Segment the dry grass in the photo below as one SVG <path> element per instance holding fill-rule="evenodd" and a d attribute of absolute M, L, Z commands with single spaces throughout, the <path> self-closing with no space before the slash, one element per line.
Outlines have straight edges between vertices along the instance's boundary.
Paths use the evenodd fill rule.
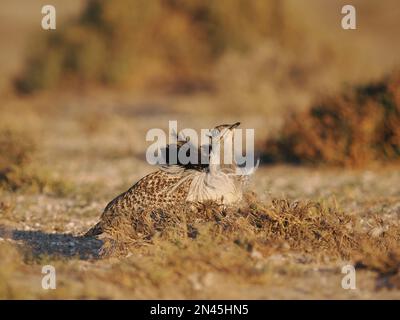
<path fill-rule="evenodd" d="M 22 132 L 18 132 L 14 130 L 6 128 L 1 128 L 0 135 L 0 171 L 1 175 L 5 175 L 15 167 L 23 166 L 30 162 L 32 158 L 33 154 L 35 150 L 35 145 L 32 137 Z"/>
<path fill-rule="evenodd" d="M 249 193 L 245 204 L 238 208 L 224 208 L 211 203 L 206 203 L 196 210 L 190 209 L 175 210 L 171 212 L 156 212 L 152 211 L 132 214 L 129 220 L 123 225 L 114 234 L 110 235 L 113 243 L 107 245 L 116 246 L 124 249 L 123 255 L 129 246 L 149 244 L 160 241 L 174 241 L 178 242 L 190 240 L 207 239 L 215 243 L 233 242 L 250 251 L 256 248 L 261 251 L 269 254 L 276 250 L 299 252 L 323 259 L 334 259 L 350 260 L 365 250 L 379 248 L 381 255 L 388 255 L 394 248 L 399 249 L 400 229 L 396 224 L 385 226 L 385 230 L 376 237 L 371 237 L 362 225 L 357 217 L 344 213 L 333 201 L 322 203 L 314 202 L 290 201 L 286 199 L 274 199 L 266 203 L 261 202 L 255 199 L 254 193 Z M 379 230 L 381 221 L 377 219 L 370 225 L 368 230 Z"/>
<path fill-rule="evenodd" d="M 358 86 L 345 92 L 342 96 L 326 98 L 313 106 L 305 112 L 291 116 L 286 120 L 278 137 L 268 140 L 265 146 L 265 155 L 267 159 L 274 161 L 303 162 L 347 166 L 358 166 L 377 161 L 398 160 L 400 155 L 400 93 L 399 89 L 400 83 L 399 73 L 395 73 L 379 82 Z"/>
<path fill-rule="evenodd" d="M 20 173 L 23 169 L 30 164 L 34 156 L 36 149 L 35 142 L 31 135 L 29 135 L 25 132 L 2 127 L 0 130 L 0 182 L 7 185 L 12 189 L 16 189 L 23 184 L 25 179 Z"/>
<path fill-rule="evenodd" d="M 68 182 L 54 177 L 49 170 L 44 167 L 39 165 L 37 157 L 37 140 L 34 133 L 28 131 L 5 127 L 0 127 L 0 189 L 15 191 L 21 189 L 27 192 L 33 192 L 48 193 L 56 195 L 62 195 L 71 191 L 71 186 Z"/>
<path fill-rule="evenodd" d="M 109 242 L 105 242 L 109 255 L 99 258 L 96 253 L 99 247 L 98 241 L 66 235 L 48 235 L 37 233 L 10 232 L 10 237 L 4 229 L 0 236 L 23 241 L 16 250 L 15 244 L 0 243 L 0 254 L 4 256 L 0 263 L 0 276 L 3 280 L 0 292 L 2 298 L 30 297 L 49 298 L 83 298 L 153 297 L 183 298 L 226 296 L 217 290 L 228 278 L 231 286 L 238 288 L 253 286 L 256 290 L 260 286 L 275 287 L 284 281 L 309 278 L 309 268 L 314 265 L 325 266 L 330 274 L 336 274 L 336 265 L 354 263 L 358 271 L 358 278 L 364 279 L 364 270 L 369 270 L 375 278 L 375 286 L 371 290 L 378 292 L 398 288 L 400 229 L 397 223 L 386 224 L 382 232 L 376 232 L 376 228 L 382 227 L 382 221 L 377 220 L 364 229 L 359 217 L 342 212 L 334 204 L 280 200 L 274 200 L 264 203 L 254 199 L 254 194 L 250 194 L 246 205 L 240 209 L 236 208 L 224 209 L 208 203 L 200 212 L 170 215 L 165 214 L 138 215 L 131 226 L 132 233 L 121 229 L 122 234 L 115 238 L 119 242 L 112 244 L 113 250 L 109 250 Z M 58 289 L 51 292 L 42 291 L 33 283 L 40 280 L 39 271 L 33 271 L 48 263 L 55 266 L 59 276 Z M 17 281 L 22 272 L 27 272 L 24 283 Z M 248 292 L 241 298 L 251 296 Z M 98 291 L 100 282 L 103 289 Z"/>

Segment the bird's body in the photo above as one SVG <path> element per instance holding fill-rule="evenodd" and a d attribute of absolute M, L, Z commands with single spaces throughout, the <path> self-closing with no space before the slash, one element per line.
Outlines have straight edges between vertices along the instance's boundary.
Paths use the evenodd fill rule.
<path fill-rule="evenodd" d="M 145 210 L 169 210 L 180 207 L 185 201 L 191 180 L 187 180 L 179 185 L 177 185 L 182 178 L 182 174 L 169 173 L 161 169 L 147 175 L 141 179 L 125 192 L 119 195 L 108 204 L 102 214 L 99 223 L 86 233 L 87 236 L 95 236 L 104 233 L 113 233 L 114 229 L 119 228 L 119 222 L 127 218 L 132 214 L 138 213 Z M 175 187 L 174 193 L 168 191 Z"/>
<path fill-rule="evenodd" d="M 129 221 L 131 215 L 137 214 L 146 210 L 158 210 L 170 212 L 174 210 L 179 210 L 188 205 L 195 205 L 207 201 L 211 201 L 226 205 L 230 205 L 239 202 L 242 198 L 241 180 L 239 176 L 231 174 L 232 169 L 223 170 L 220 166 L 211 163 L 207 166 L 200 166 L 195 169 L 191 166 L 173 165 L 169 165 L 162 167 L 158 170 L 147 175 L 134 184 L 130 189 L 113 199 L 106 207 L 98 223 L 86 233 L 86 236 L 96 236 L 103 233 L 112 234 L 119 228 L 122 222 Z M 214 150 L 209 159 L 216 155 Z"/>

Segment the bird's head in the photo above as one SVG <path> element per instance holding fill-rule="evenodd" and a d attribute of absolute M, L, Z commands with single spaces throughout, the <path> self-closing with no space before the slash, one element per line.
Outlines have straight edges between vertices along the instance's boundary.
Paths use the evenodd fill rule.
<path fill-rule="evenodd" d="M 221 166 L 231 166 L 234 162 L 234 132 L 236 128 L 240 125 L 240 122 L 237 122 L 233 124 L 225 124 L 219 125 L 215 127 L 211 130 L 209 135 L 210 141 L 210 164 L 213 164 Z"/>
<path fill-rule="evenodd" d="M 240 122 L 237 122 L 233 124 L 222 124 L 215 127 L 211 130 L 208 136 L 215 142 L 219 142 L 229 134 L 233 134 L 234 130 L 240 125 Z"/>

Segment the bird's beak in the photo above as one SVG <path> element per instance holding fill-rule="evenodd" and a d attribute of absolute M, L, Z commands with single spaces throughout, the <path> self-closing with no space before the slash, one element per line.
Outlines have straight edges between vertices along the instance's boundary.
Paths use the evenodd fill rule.
<path fill-rule="evenodd" d="M 220 139 L 221 141 L 224 137 L 225 136 L 226 136 L 228 132 L 232 131 L 240 125 L 240 122 L 237 122 L 233 124 L 229 126 L 228 125 L 226 131 L 221 135 Z"/>
<path fill-rule="evenodd" d="M 239 122 L 237 122 L 231 125 L 225 125 L 225 129 L 232 130 L 238 127 L 238 125 L 239 127 L 241 123 Z M 209 137 L 212 138 L 212 134 L 211 133 L 208 133 L 205 135 Z M 221 136 L 223 136 L 229 131 L 225 131 L 225 133 Z"/>
<path fill-rule="evenodd" d="M 237 128 L 239 126 L 240 126 L 241 123 L 239 122 L 237 122 L 233 124 L 228 128 L 231 130 Z"/>

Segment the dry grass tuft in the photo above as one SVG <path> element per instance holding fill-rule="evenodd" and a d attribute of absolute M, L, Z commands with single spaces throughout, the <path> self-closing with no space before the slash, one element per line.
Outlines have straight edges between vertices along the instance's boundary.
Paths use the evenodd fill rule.
<path fill-rule="evenodd" d="M 31 136 L 25 133 L 14 130 L 7 128 L 0 128 L 0 175 L 5 175 L 14 168 L 23 166 L 28 164 L 32 159 L 34 153 L 36 149 L 36 145 Z"/>
<path fill-rule="evenodd" d="M 265 156 L 267 160 L 303 163 L 319 163 L 343 166 L 359 166 L 376 161 L 399 160 L 400 153 L 400 73 L 396 73 L 379 82 L 356 87 L 337 97 L 324 99 L 321 103 L 315 105 L 306 112 L 289 117 L 286 121 L 278 138 L 268 139 L 265 148 Z"/>
<path fill-rule="evenodd" d="M 296 252 L 313 257 L 317 260 L 321 258 L 334 261 L 338 259 L 347 260 L 359 259 L 369 255 L 361 249 L 379 247 L 381 254 L 387 254 L 397 247 L 400 240 L 399 226 L 395 225 L 386 227 L 386 231 L 375 237 L 371 237 L 355 216 L 344 213 L 332 202 L 321 203 L 310 201 L 290 201 L 286 199 L 274 199 L 266 203 L 259 202 L 253 195 L 249 194 L 245 203 L 239 208 L 225 208 L 211 203 L 205 204 L 195 210 L 188 208 L 171 212 L 158 212 L 150 211 L 132 215 L 129 221 L 120 224 L 121 228 L 111 235 L 112 240 L 107 242 L 103 251 L 107 254 L 126 254 L 129 247 L 153 244 L 162 241 L 178 242 L 202 241 L 206 239 L 216 244 L 227 243 L 234 243 L 250 252 L 256 250 L 268 255 L 275 251 L 286 252 Z M 378 228 L 380 221 L 376 222 L 371 228 Z"/>
<path fill-rule="evenodd" d="M 68 182 L 57 179 L 46 169 L 38 165 L 37 156 L 37 143 L 34 134 L 12 128 L 2 127 L 0 130 L 0 188 L 12 191 L 22 190 L 43 193 L 50 193 L 58 195 L 63 195 L 69 192 L 72 187 Z"/>
<path fill-rule="evenodd" d="M 34 140 L 31 135 L 28 135 L 27 133 L 7 128 L 0 128 L 0 183 L 7 185 L 12 189 L 18 188 L 24 181 L 20 174 L 21 170 L 32 162 L 36 149 L 36 145 Z"/>
<path fill-rule="evenodd" d="M 157 283 L 163 279 L 171 279 L 178 274 L 186 274 L 188 269 L 195 274 L 206 274 L 220 270 L 239 280 L 244 277 L 248 283 L 264 283 L 269 281 L 270 273 L 253 263 L 269 257 L 280 256 L 296 256 L 299 269 L 285 272 L 302 273 L 300 265 L 314 263 L 332 264 L 353 263 L 358 270 L 365 269 L 375 273 L 375 290 L 386 288 L 398 288 L 400 265 L 400 226 L 395 222 L 387 222 L 378 217 L 368 220 L 367 227 L 360 215 L 348 214 L 338 208 L 336 201 L 326 201 L 321 203 L 313 201 L 291 201 L 287 199 L 273 199 L 267 202 L 260 202 L 253 193 L 249 193 L 241 207 L 227 208 L 211 203 L 207 203 L 195 209 L 185 208 L 171 212 L 145 212 L 133 216 L 105 241 L 101 254 L 105 257 L 118 257 L 136 255 L 140 252 L 147 256 L 160 256 L 160 264 L 170 271 L 157 270 L 150 278 Z M 202 280 L 192 279 L 199 288 Z"/>

